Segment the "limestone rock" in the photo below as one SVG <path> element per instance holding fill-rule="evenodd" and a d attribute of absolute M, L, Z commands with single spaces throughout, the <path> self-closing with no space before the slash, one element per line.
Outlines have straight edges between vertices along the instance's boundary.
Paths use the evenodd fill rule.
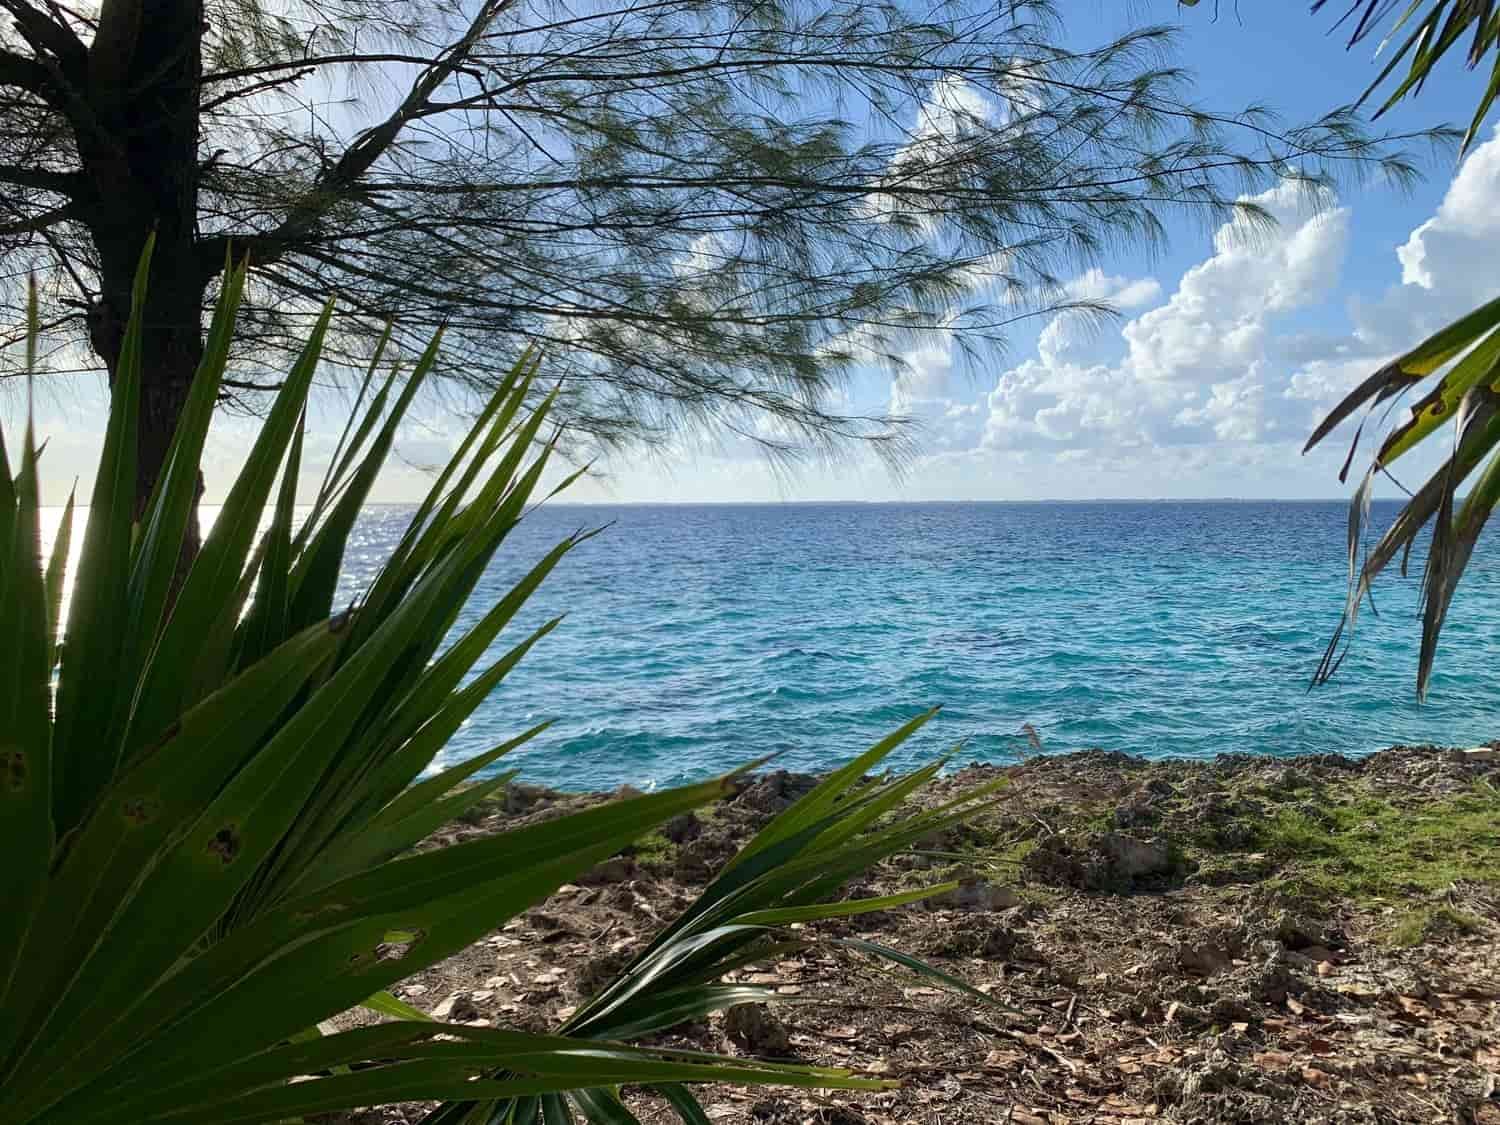
<path fill-rule="evenodd" d="M 741 1004 L 727 1009 L 724 1019 L 725 1032 L 733 1042 L 751 1054 L 762 1056 L 783 1056 L 790 1050 L 790 1036 L 787 1027 L 772 1015 L 766 1004 Z"/>

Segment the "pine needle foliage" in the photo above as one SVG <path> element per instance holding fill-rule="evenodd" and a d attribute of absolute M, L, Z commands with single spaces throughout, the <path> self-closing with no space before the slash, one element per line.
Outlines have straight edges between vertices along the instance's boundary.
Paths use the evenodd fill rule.
<path fill-rule="evenodd" d="M 142 427 L 169 435 L 196 360 L 197 333 L 222 279 L 227 247 L 250 260 L 225 398 L 252 407 L 297 354 L 330 292 L 341 297 L 325 335 L 325 352 L 359 371 L 388 319 L 397 318 L 396 343 L 417 354 L 440 325 L 446 341 L 434 372 L 489 398 L 496 359 L 532 343 L 551 347 L 555 413 L 579 442 L 672 442 L 703 428 L 739 436 L 778 458 L 869 446 L 898 463 L 911 447 L 909 427 L 850 384 L 862 369 L 904 370 L 910 348 L 954 332 L 967 362 L 992 360 L 1017 322 L 1066 307 L 1107 315 L 1102 305 L 1071 299 L 1060 283 L 1123 247 L 1155 249 L 1172 220 L 1197 219 L 1205 231 L 1254 208 L 1244 197 L 1288 177 L 1318 188 L 1334 178 L 1408 180 L 1415 172 L 1406 137 L 1372 134 L 1348 111 L 1293 125 L 1261 106 L 1198 105 L 1169 26 L 1140 26 L 1115 39 L 1089 34 L 1072 8 L 1044 0 L 919 4 L 862 0 L 627 0 L 579 5 L 552 0 L 306 0 L 290 7 L 251 0 L 156 0 L 102 0 L 97 11 L 33 0 L 2 0 L 0 45 L 0 259 L 13 284 L 0 290 L 19 315 L 25 273 L 43 271 L 41 316 L 59 369 L 117 364 L 139 247 L 156 230 Z M 151 487 L 165 439 L 143 442 L 142 489 Z"/>

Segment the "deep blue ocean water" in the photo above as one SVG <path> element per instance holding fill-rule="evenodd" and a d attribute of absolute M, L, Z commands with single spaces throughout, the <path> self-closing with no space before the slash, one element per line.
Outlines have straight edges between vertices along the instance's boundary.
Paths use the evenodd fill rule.
<path fill-rule="evenodd" d="M 1493 670 L 1500 637 L 1500 555 L 1481 547 L 1456 598 L 1427 704 L 1415 703 L 1419 558 L 1407 580 L 1393 576 L 1376 587 L 1378 617 L 1363 613 L 1353 652 L 1333 683 L 1308 692 L 1308 682 L 1343 605 L 1344 503 L 1147 502 L 543 507 L 512 534 L 458 624 L 469 624 L 556 541 L 573 529 L 611 525 L 568 556 L 497 646 L 494 656 L 555 613 L 568 618 L 528 656 L 454 739 L 449 758 L 486 749 L 547 718 L 552 729 L 507 761 L 527 780 L 573 790 L 659 786 L 700 778 L 776 751 L 787 768 L 818 770 L 841 763 L 916 713 L 940 703 L 944 710 L 892 760 L 905 766 L 957 748 L 957 760 L 1009 761 L 1030 750 L 1022 725 L 1034 726 L 1047 753 L 1097 747 L 1154 756 L 1329 751 L 1358 754 L 1398 743 L 1474 744 L 1500 736 L 1500 697 Z M 351 543 L 346 590 L 359 588 L 405 526 L 409 508 L 371 507 Z M 1397 507 L 1377 503 L 1373 523 L 1383 529 Z"/>

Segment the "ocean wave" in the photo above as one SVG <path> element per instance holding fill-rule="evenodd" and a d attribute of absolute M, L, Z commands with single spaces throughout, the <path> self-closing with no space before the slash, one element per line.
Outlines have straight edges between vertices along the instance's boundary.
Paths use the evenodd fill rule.
<path fill-rule="evenodd" d="M 488 748 L 544 718 L 554 727 L 503 764 L 538 782 L 579 790 L 700 779 L 767 753 L 780 752 L 779 766 L 816 771 L 847 760 L 903 722 L 938 703 L 944 710 L 892 759 L 899 767 L 937 757 L 963 742 L 963 760 L 1008 760 L 1030 749 L 1021 724 L 1033 724 L 1049 753 L 1094 746 L 1149 755 L 1211 756 L 1218 753 L 1364 752 L 1399 741 L 1477 744 L 1500 733 L 1500 702 L 1488 690 L 1500 617 L 1500 554 L 1478 556 L 1455 604 L 1428 705 L 1414 702 L 1416 581 L 1390 581 L 1376 591 L 1382 614 L 1363 617 L 1350 658 L 1333 683 L 1311 693 L 1306 686 L 1342 605 L 1343 504 L 888 505 L 722 508 L 541 509 L 521 523 L 458 621 L 472 622 L 563 534 L 580 524 L 615 523 L 564 560 L 495 649 L 495 657 L 553 613 L 569 615 L 504 682 L 451 743 L 449 758 Z M 358 572 L 343 576 L 352 591 L 402 529 L 386 508 L 362 537 Z M 1376 503 L 1376 524 L 1393 509 Z"/>

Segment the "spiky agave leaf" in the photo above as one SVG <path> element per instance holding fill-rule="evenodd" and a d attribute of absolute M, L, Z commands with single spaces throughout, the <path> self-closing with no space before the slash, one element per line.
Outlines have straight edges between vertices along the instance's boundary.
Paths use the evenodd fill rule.
<path fill-rule="evenodd" d="M 943 765 L 938 761 L 899 777 L 870 780 L 865 776 L 937 712 L 927 712 L 911 721 L 830 776 L 766 825 L 728 864 L 681 916 L 634 957 L 615 979 L 560 1026 L 559 1033 L 592 1040 L 630 1041 L 741 1003 L 777 1001 L 775 988 L 722 982 L 734 969 L 808 948 L 816 941 L 785 928 L 796 924 L 890 909 L 952 889 L 956 884 L 940 884 L 894 895 L 832 902 L 846 880 L 931 833 L 972 816 L 1005 780 L 980 786 L 939 807 L 896 819 L 891 815 Z M 631 1120 L 612 1090 L 572 1091 L 553 1098 L 471 1101 L 443 1106 L 429 1114 L 423 1125 L 490 1125 L 529 1120 L 547 1122 L 571 1113 L 594 1125 Z M 840 941 L 832 944 L 862 955 L 878 957 L 991 1005 L 997 1001 L 903 953 L 869 942 Z M 670 1083 L 655 1086 L 687 1125 L 703 1120 L 703 1111 L 687 1087 Z"/>
<path fill-rule="evenodd" d="M 774 828 L 583 1022 L 551 1037 L 414 1020 L 387 992 L 392 983 L 457 951 L 663 821 L 730 791 L 733 776 L 597 808 L 449 848 L 410 854 L 409 846 L 498 783 L 450 789 L 540 732 L 539 725 L 422 782 L 448 738 L 556 621 L 510 644 L 499 639 L 540 583 L 589 532 L 566 537 L 473 624 L 451 636 L 459 611 L 539 488 L 552 444 L 543 437 L 550 401 L 533 399 L 534 358 L 524 356 L 496 392 L 385 567 L 351 607 L 334 605 L 338 572 L 355 516 L 436 353 L 430 348 L 403 383 L 388 378 L 351 426 L 303 526 L 292 528 L 306 404 L 329 316 L 324 310 L 186 576 L 176 573 L 213 399 L 223 376 L 241 270 L 231 275 L 162 478 L 137 520 L 133 492 L 143 282 L 138 284 L 62 645 L 53 632 L 62 563 L 43 569 L 37 531 L 37 446 L 28 426 L 15 473 L 0 441 L 0 622 L 14 658 L 0 663 L 0 875 L 6 908 L 0 916 L 0 1100 L 7 1125 L 260 1123 L 402 1099 L 520 1099 L 554 1121 L 576 1104 L 616 1120 L 626 1112 L 610 1090 L 627 1081 L 678 1089 L 702 1081 L 880 1088 L 842 1072 L 620 1046 L 607 1038 L 728 997 L 711 977 L 747 954 L 742 943 L 791 920 L 871 906 L 813 906 L 854 869 L 897 845 L 918 823 L 879 828 L 876 821 L 931 770 L 892 783 L 867 785 L 845 770 Z M 398 1022 L 322 1037 L 308 1029 L 364 1001 Z M 257 545 L 255 531 L 280 476 L 272 521 Z M 890 739 L 855 766 L 861 772 L 896 743 Z"/>
<path fill-rule="evenodd" d="M 17 476 L 11 477 L 2 438 L 0 442 L 0 622 L 4 624 L 6 655 L 0 662 L 0 757 L 0 856 L 0 899 L 7 904 L 0 917 L 0 1011 L 9 1012 L 12 993 L 24 970 L 19 954 L 29 937 L 31 921 L 47 892 L 47 871 L 55 841 L 52 799 L 51 715 L 48 683 L 52 649 L 49 597 L 40 555 L 37 453 L 29 395 L 27 417 Z M 31 332 L 35 335 L 35 295 L 33 286 L 30 308 Z M 35 351 L 28 347 L 28 368 Z"/>

